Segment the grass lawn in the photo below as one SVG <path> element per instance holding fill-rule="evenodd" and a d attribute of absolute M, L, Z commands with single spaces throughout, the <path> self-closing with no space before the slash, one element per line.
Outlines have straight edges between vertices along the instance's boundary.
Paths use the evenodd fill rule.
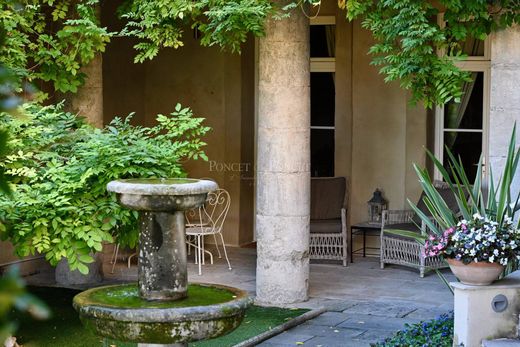
<path fill-rule="evenodd" d="M 102 346 L 135 347 L 137 344 L 108 341 L 95 335 L 89 331 L 83 328 L 76 312 L 72 307 L 72 299 L 79 291 L 59 288 L 33 287 L 29 291 L 44 301 L 51 308 L 53 316 L 48 321 L 36 321 L 24 315 L 15 315 L 16 319 L 19 323 L 19 328 L 16 334 L 18 343 L 26 347 L 91 347 Z M 231 333 L 217 339 L 189 344 L 193 346 L 202 347 L 214 346 L 218 347 L 231 346 L 281 324 L 290 319 L 300 315 L 308 311 L 303 309 L 292 310 L 276 308 L 268 308 L 253 306 L 246 311 L 246 315 L 241 326 Z"/>

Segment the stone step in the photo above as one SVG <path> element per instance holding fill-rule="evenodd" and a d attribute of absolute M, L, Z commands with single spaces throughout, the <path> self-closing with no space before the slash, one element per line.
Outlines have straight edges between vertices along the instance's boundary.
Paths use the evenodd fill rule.
<path fill-rule="evenodd" d="M 505 339 L 487 340 L 482 341 L 482 347 L 520 347 L 520 339 L 509 339 L 503 338 Z"/>

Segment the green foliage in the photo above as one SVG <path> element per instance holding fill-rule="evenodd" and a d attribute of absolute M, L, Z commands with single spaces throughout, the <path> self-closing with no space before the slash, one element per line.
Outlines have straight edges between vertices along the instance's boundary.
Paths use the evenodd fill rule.
<path fill-rule="evenodd" d="M 442 236 L 445 230 L 457 226 L 461 217 L 468 221 L 474 219 L 473 215 L 477 214 L 494 222 L 498 222 L 497 229 L 502 230 L 508 230 L 511 219 L 517 223 L 515 229 L 520 229 L 520 220 L 515 216 L 520 209 L 520 193 L 513 195 L 513 181 L 517 171 L 520 158 L 520 148 L 516 148 L 516 124 L 512 131 L 503 171 L 498 182 L 498 187 L 495 187 L 493 174 L 491 168 L 487 184 L 483 183 L 484 172 L 481 158 L 478 163 L 476 176 L 474 182 L 470 182 L 463 166 L 461 158 L 456 158 L 448 147 L 446 151 L 448 157 L 448 167 L 445 167 L 429 150 L 427 153 L 455 196 L 460 212 L 451 210 L 446 202 L 437 190 L 426 168 L 421 168 L 414 163 L 414 167 L 425 195 L 423 199 L 431 216 L 427 216 L 410 199 L 408 202 L 414 211 L 426 225 L 429 231 L 438 237 Z M 386 232 L 413 238 L 421 244 L 425 244 L 427 236 L 402 230 L 390 230 Z M 519 260 L 515 258 L 508 262 L 504 272 L 504 276 L 518 269 L 520 264 Z M 453 290 L 442 273 L 436 270 L 436 272 L 453 294 Z"/>
<path fill-rule="evenodd" d="M 210 129 L 202 125 L 204 119 L 193 117 L 192 111 L 178 104 L 171 115 L 157 115 L 158 125 L 150 128 L 130 125 L 131 115 L 125 119 L 116 118 L 103 129 L 96 129 L 71 113 L 62 112 L 61 106 L 41 106 L 33 104 L 25 104 L 23 117 L 17 118 L 4 114 L 1 121 L 10 134 L 9 151 L 3 166 L 13 186 L 13 198 L 0 197 L 0 216 L 5 222 L 2 232 L 3 236 L 15 244 L 18 255 L 23 256 L 37 252 L 43 253 L 52 264 L 56 264 L 62 257 L 66 257 L 72 270 L 88 271 L 85 264 L 93 261 L 90 253 L 101 250 L 103 241 L 112 241 L 112 236 L 116 236 L 119 243 L 134 246 L 137 240 L 137 212 L 122 208 L 116 201 L 115 196 L 106 192 L 106 184 L 113 179 L 137 177 L 183 177 L 185 174 L 180 163 L 184 160 L 201 158 L 207 160 L 202 148 L 206 145 L 201 139 Z"/>
<path fill-rule="evenodd" d="M 79 69 L 90 62 L 98 52 L 103 52 L 111 34 L 107 32 L 105 28 L 100 27 L 96 12 L 97 0 L 76 1 L 72 0 L 4 0 L 0 6 L 0 25 L 10 34 L 6 36 L 5 44 L 0 48 L 0 62 L 15 72 L 20 82 L 50 81 L 55 90 L 63 92 L 76 92 L 78 87 L 83 83 L 85 76 Z"/>
<path fill-rule="evenodd" d="M 462 84 L 469 79 L 469 74 L 455 67 L 453 62 L 465 58 L 459 43 L 469 37 L 484 38 L 492 31 L 520 22 L 519 4 L 517 0 L 440 0 L 448 26 L 441 28 L 434 19 L 440 10 L 429 1 L 417 0 L 339 0 L 338 5 L 346 10 L 348 19 L 361 18 L 364 27 L 371 31 L 378 42 L 369 51 L 374 55 L 373 64 L 378 65 L 386 81 L 399 81 L 402 87 L 412 91 L 412 102 L 422 100 L 428 108 L 451 100 L 459 101 L 462 93 Z M 0 52 L 0 60 L 26 81 L 50 81 L 55 89 L 62 92 L 76 92 L 86 76 L 79 70 L 94 58 L 96 53 L 103 52 L 112 33 L 101 27 L 96 16 L 96 9 L 99 0 L 6 0 L 0 7 L 0 22 L 10 34 Z M 280 4 L 267 0 L 127 0 L 120 8 L 119 13 L 126 22 L 121 34 L 137 38 L 135 62 L 140 62 L 154 58 L 163 47 L 183 47 L 183 34 L 195 28 L 201 35 L 200 43 L 205 46 L 218 45 L 233 52 L 239 52 L 248 35 L 263 36 L 266 21 L 270 16 L 281 21 L 293 11 L 302 11 L 304 5 L 316 6 L 320 0 L 285 1 Z M 436 55 L 438 50 L 448 52 L 445 56 Z"/>
<path fill-rule="evenodd" d="M 447 229 L 457 225 L 460 217 L 468 221 L 472 219 L 474 214 L 478 214 L 498 223 L 498 228 L 503 228 L 508 218 L 515 220 L 516 214 L 520 209 L 520 194 L 514 196 L 512 186 L 520 158 L 520 148 L 515 149 L 516 143 L 516 125 L 512 131 L 504 168 L 499 181 L 498 187 L 495 186 L 492 170 L 486 185 L 483 181 L 483 171 L 482 158 L 478 163 L 475 181 L 470 183 L 460 158 L 456 158 L 449 149 L 445 149 L 450 160 L 447 168 L 432 154 L 428 152 L 430 157 L 455 196 L 460 210 L 460 214 L 449 209 L 447 204 L 436 189 L 426 169 L 422 169 L 415 165 L 413 165 L 419 177 L 419 181 L 426 195 L 424 201 L 435 222 L 419 210 L 414 204 L 409 201 L 415 211 L 434 233 L 441 235 Z M 517 221 L 516 229 L 520 228 L 520 221 Z"/>
<path fill-rule="evenodd" d="M 28 312 L 33 318 L 44 319 L 48 318 L 50 313 L 47 306 L 35 297 L 25 291 L 25 284 L 21 279 L 16 267 L 12 267 L 0 277 L 0 343 L 3 344 L 15 331 L 17 325 L 12 319 L 11 315 L 14 310 L 21 312 Z M 12 112 L 18 106 L 20 99 L 15 95 L 14 86 L 16 82 L 16 78 L 12 71 L 0 63 L 0 112 Z M 4 130 L 0 130 L 0 158 L 3 159 L 6 154 L 8 133 Z M 0 172 L 0 194 L 11 194 L 3 168 Z M 6 33 L 2 25 L 0 23 L 0 49 L 4 45 Z"/>
<path fill-rule="evenodd" d="M 483 39 L 492 31 L 520 22 L 520 4 L 514 0 L 440 0 L 439 2 L 444 9 L 444 20 L 448 23 L 444 29 L 437 24 L 435 15 L 439 14 L 439 9 L 433 6 L 431 1 L 417 0 L 347 0 L 346 6 L 348 19 L 361 18 L 363 21 L 363 27 L 371 31 L 378 42 L 369 50 L 374 55 L 373 64 L 380 66 L 386 81 L 400 81 L 401 86 L 412 91 L 412 102 L 423 100 L 425 106 L 430 108 L 438 104 L 443 104 L 451 100 L 459 102 L 463 83 L 469 79 L 468 73 L 454 66 L 453 62 L 466 58 L 459 43 L 471 37 Z M 438 56 L 438 50 L 443 50 L 447 52 L 446 56 Z"/>
<path fill-rule="evenodd" d="M 497 0 L 493 3 L 483 0 L 440 0 L 445 12 L 444 18 L 448 25 L 442 29 L 435 20 L 440 10 L 429 1 L 417 0 L 344 0 L 338 2 L 339 7 L 346 9 L 347 19 L 361 18 L 364 28 L 371 31 L 378 42 L 369 50 L 374 57 L 372 63 L 378 66 L 386 81 L 400 81 L 401 87 L 412 91 L 412 102 L 423 101 L 428 108 L 453 100 L 459 102 L 462 95 L 462 85 L 470 79 L 468 72 L 459 70 L 453 62 L 465 59 L 460 43 L 470 37 L 483 39 L 492 31 L 520 22 L 519 3 L 514 0 Z M 263 36 L 265 20 L 270 16 L 280 20 L 290 15 L 291 11 L 300 11 L 303 4 L 316 5 L 319 0 L 287 1 L 280 8 L 270 1 L 236 0 L 232 1 L 208 0 L 194 2 L 186 0 L 129 0 L 121 10 L 128 22 L 122 34 L 139 38 L 140 42 L 134 46 L 139 51 L 134 61 L 141 62 L 156 56 L 162 47 L 182 47 L 183 32 L 191 25 L 202 33 L 201 44 L 208 46 L 216 44 L 235 52 L 240 50 L 240 44 L 246 40 L 248 33 L 258 36 Z M 448 52 L 443 56 L 438 55 L 438 51 Z"/>
<path fill-rule="evenodd" d="M 40 319 L 46 319 L 51 314 L 45 304 L 32 295 L 26 292 L 25 285 L 21 279 L 16 268 L 13 268 L 0 277 L 0 343 L 3 343 L 15 330 L 17 325 L 11 318 L 12 310 L 14 309 L 20 312 L 28 312 L 33 318 Z"/>
<path fill-rule="evenodd" d="M 139 38 L 140 42 L 133 47 L 139 52 L 135 58 L 135 62 L 142 62 L 155 57 L 161 48 L 168 47 L 177 48 L 183 46 L 183 38 L 184 30 L 195 27 L 201 34 L 201 44 L 205 46 L 219 45 L 223 47 L 227 47 L 236 52 L 240 51 L 240 44 L 246 41 L 248 32 L 258 36 L 263 34 L 264 23 L 268 15 L 274 11 L 271 2 L 267 0 L 232 0 L 205 0 L 199 1 L 179 0 L 175 1 L 167 0 L 132 0 L 123 5 L 120 10 L 122 17 L 128 20 L 122 34 Z"/>
<path fill-rule="evenodd" d="M 453 343 L 454 325 L 453 313 L 448 314 L 444 314 L 435 319 L 410 325 L 411 324 L 406 324 L 406 328 L 396 333 L 391 337 L 386 339 L 382 342 L 371 345 L 374 347 L 399 347 L 403 346 L 412 347 L 451 347 Z"/>

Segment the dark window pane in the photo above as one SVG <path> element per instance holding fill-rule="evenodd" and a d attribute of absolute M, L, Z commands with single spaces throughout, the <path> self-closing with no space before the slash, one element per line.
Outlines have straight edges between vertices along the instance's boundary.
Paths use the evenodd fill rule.
<path fill-rule="evenodd" d="M 449 53 L 451 55 L 455 55 L 458 53 L 462 53 L 468 56 L 474 56 L 483 57 L 485 52 L 485 48 L 484 41 L 470 37 L 464 41 L 458 42 L 458 46 L 454 46 Z"/>
<path fill-rule="evenodd" d="M 444 128 L 455 129 L 482 129 L 483 121 L 483 72 L 473 72 L 472 77 L 473 81 L 465 83 L 463 87 L 464 93 L 460 103 L 449 102 L 445 106 L 444 111 Z"/>
<path fill-rule="evenodd" d="M 477 165 L 481 156 L 482 148 L 482 133 L 478 132 L 444 132 L 444 145 L 449 148 L 456 158 L 461 157 L 464 168 L 470 182 L 472 183 L 476 176 Z M 444 149 L 444 167 L 450 172 L 448 155 Z"/>
<path fill-rule="evenodd" d="M 311 126 L 334 126 L 335 102 L 335 96 L 334 73 L 327 72 L 325 73 L 319 72 L 311 73 Z"/>
<path fill-rule="evenodd" d="M 335 57 L 335 25 L 310 25 L 310 57 Z"/>
<path fill-rule="evenodd" d="M 463 53 L 468 55 L 469 56 L 484 56 L 484 41 L 470 37 L 463 42 L 461 44 L 462 49 Z"/>
<path fill-rule="evenodd" d="M 334 177 L 334 153 L 335 147 L 334 134 L 334 130 L 330 129 L 311 129 L 311 177 Z"/>

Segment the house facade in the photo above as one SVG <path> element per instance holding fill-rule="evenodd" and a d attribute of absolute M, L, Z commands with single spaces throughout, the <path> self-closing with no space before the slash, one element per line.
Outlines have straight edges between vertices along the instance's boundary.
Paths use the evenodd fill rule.
<path fill-rule="evenodd" d="M 417 201 L 421 192 L 412 164 L 427 165 L 425 147 L 441 156 L 446 145 L 461 156 L 469 169 L 482 152 L 495 171 L 500 170 L 513 123 L 520 118 L 520 28 L 514 28 L 494 34 L 484 42 L 469 42 L 468 61 L 461 63 L 461 68 L 472 71 L 473 82 L 466 84 L 464 102 L 428 110 L 410 104 L 410 95 L 395 82 L 385 83 L 377 68 L 371 65 L 368 49 L 374 42 L 370 32 L 363 29 L 359 21 L 348 22 L 335 1 L 322 1 L 319 11 L 310 15 L 298 10 L 288 19 L 267 22 L 265 38 L 247 40 L 240 55 L 227 53 L 217 47 L 201 47 L 196 32 L 186 31 L 183 47 L 177 50 L 165 49 L 153 61 L 134 65 L 133 39 L 115 36 L 104 54 L 87 67 L 89 80 L 75 100 L 81 112 L 97 125 L 106 124 L 115 116 L 124 116 L 135 111 L 134 123 L 152 126 L 156 114 L 171 112 L 177 102 L 190 107 L 214 130 L 206 136 L 208 161 L 189 161 L 185 165 L 190 177 L 211 178 L 231 193 L 231 209 L 223 232 L 227 244 L 240 247 L 257 241 L 257 293 L 259 302 L 281 304 L 307 299 L 309 271 L 308 247 L 309 231 L 310 177 L 345 176 L 349 183 L 348 219 L 351 224 L 367 219 L 367 203 L 376 187 L 383 191 L 391 209 L 408 208 L 407 199 Z M 114 16 L 117 4 L 107 2 L 101 9 L 101 22 L 113 32 L 121 28 Z M 6 251 L 0 262 L 12 260 Z"/>

